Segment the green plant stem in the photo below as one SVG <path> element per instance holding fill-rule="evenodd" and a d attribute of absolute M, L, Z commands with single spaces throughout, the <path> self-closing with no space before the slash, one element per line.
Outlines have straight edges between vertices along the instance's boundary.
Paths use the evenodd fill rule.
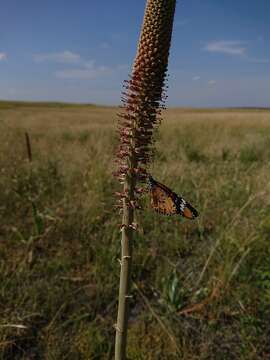
<path fill-rule="evenodd" d="M 115 353 L 115 360 L 126 360 L 126 348 L 128 324 L 130 295 L 131 283 L 132 254 L 133 231 L 131 226 L 134 218 L 134 209 L 130 205 L 130 201 L 132 201 L 134 197 L 134 181 L 132 176 L 126 178 L 124 186 L 127 196 L 123 201 L 123 209 L 122 236 L 121 266 L 120 279 L 119 293 L 118 312 L 116 328 Z"/>

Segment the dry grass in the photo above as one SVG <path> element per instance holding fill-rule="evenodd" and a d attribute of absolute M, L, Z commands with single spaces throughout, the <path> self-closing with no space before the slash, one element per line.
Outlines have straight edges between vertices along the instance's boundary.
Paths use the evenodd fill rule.
<path fill-rule="evenodd" d="M 145 198 L 145 212 L 138 214 L 139 230 L 136 237 L 134 273 L 135 286 L 128 349 L 130 359 L 177 359 L 176 351 L 186 359 L 266 359 L 270 356 L 269 340 L 270 331 L 269 318 L 270 282 L 269 244 L 270 230 L 269 162 L 270 154 L 270 110 L 211 110 L 169 109 L 164 115 L 164 120 L 157 137 L 157 154 L 152 170 L 153 175 L 186 197 L 201 212 L 198 221 L 190 222 L 177 218 L 165 218 L 152 213 Z M 113 209 L 114 199 L 112 194 L 118 186 L 111 176 L 116 143 L 115 128 L 117 108 L 52 104 L 23 104 L 1 103 L 0 108 L 0 171 L 0 232 L 1 280 L 0 303 L 1 308 L 0 339 L 1 359 L 112 359 L 119 270 L 117 260 L 120 248 L 118 227 L 119 216 Z M 24 136 L 25 130 L 30 134 L 33 154 L 33 164 L 28 163 Z"/>

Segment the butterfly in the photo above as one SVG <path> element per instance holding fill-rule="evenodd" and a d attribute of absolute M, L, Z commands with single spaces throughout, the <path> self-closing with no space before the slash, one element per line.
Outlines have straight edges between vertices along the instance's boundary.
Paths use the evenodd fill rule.
<path fill-rule="evenodd" d="M 188 202 L 164 185 L 153 179 L 153 177 L 149 175 L 148 178 L 150 189 L 151 205 L 153 209 L 159 213 L 166 215 L 172 215 L 179 214 L 184 217 L 190 219 L 194 219 L 199 215 L 196 209 L 191 206 Z"/>

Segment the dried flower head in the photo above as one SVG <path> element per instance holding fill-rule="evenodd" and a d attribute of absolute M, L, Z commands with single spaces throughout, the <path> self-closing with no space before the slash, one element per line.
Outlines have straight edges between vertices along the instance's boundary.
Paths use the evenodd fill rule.
<path fill-rule="evenodd" d="M 158 1 L 152 0 L 148 0 L 146 7 L 145 15 L 135 62 L 130 79 L 124 82 L 124 88 L 122 100 L 122 110 L 119 115 L 118 127 L 120 138 L 120 142 L 117 154 L 117 161 L 118 169 L 115 174 L 121 183 L 125 181 L 127 177 L 131 177 L 135 185 L 139 181 L 144 182 L 147 176 L 147 168 L 153 156 L 153 131 L 160 122 L 160 117 L 161 111 L 164 107 L 165 95 L 165 84 L 174 13 L 176 0 L 164 0 Z M 122 199 L 125 194 L 121 193 L 120 195 Z M 140 195 L 141 189 L 136 193 Z M 136 191 L 136 185 L 133 189 Z"/>

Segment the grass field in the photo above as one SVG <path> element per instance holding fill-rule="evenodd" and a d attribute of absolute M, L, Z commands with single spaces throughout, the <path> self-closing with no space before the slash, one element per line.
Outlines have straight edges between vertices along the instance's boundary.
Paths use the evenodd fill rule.
<path fill-rule="evenodd" d="M 163 217 L 150 210 L 148 198 L 143 199 L 145 209 L 137 214 L 138 230 L 134 242 L 133 296 L 129 331 L 128 354 L 130 360 L 195 359 L 270 359 L 270 170 L 270 110 L 243 109 L 213 110 L 169 109 L 164 114 L 164 120 L 157 135 L 157 149 L 156 158 L 151 171 L 154 177 L 184 196 L 200 213 L 198 220 L 190 222 L 176 217 Z M 114 155 L 117 143 L 115 129 L 117 108 L 55 104 L 34 104 L 1 102 L 0 107 L 0 282 L 0 359 L 112 359 L 118 294 L 120 238 L 119 228 L 120 216 L 113 207 L 115 200 L 113 193 L 120 188 L 112 176 Z M 25 130 L 30 134 L 33 162 L 28 161 L 25 140 Z"/>

